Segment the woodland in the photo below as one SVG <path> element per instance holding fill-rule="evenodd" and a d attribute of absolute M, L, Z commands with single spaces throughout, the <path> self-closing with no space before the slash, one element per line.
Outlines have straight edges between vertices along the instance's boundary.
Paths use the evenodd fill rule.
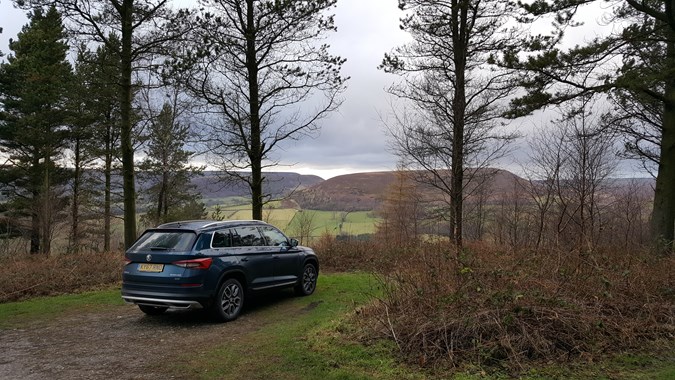
<path fill-rule="evenodd" d="M 675 0 L 568 0 L 517 2 L 490 0 L 398 0 L 401 27 L 412 39 L 384 54 L 379 69 L 395 78 L 385 92 L 402 103 L 384 123 L 400 168 L 373 210 L 374 230 L 361 240 L 342 235 L 350 210 L 341 210 L 339 229 L 318 231 L 307 202 L 324 205 L 336 200 L 325 193 L 296 189 L 282 196 L 270 192 L 265 173 L 279 165 L 276 154 L 282 142 L 307 138 L 320 130 L 322 120 L 338 110 L 350 80 L 340 71 L 347 58 L 334 55 L 322 38 L 336 30 L 333 12 L 338 0 L 204 0 L 195 8 L 173 9 L 166 0 L 15 0 L 31 15 L 0 64 L 0 225 L 3 241 L 23 243 L 24 251 L 3 257 L 15 273 L 33 273 L 35 260 L 72 263 L 71 273 L 101 273 L 102 282 L 115 283 L 116 261 L 144 227 L 175 220 L 224 216 L 212 205 L 206 205 L 193 181 L 206 169 L 194 157 L 206 157 L 222 185 L 245 185 L 250 219 L 269 219 L 273 207 L 294 210 L 287 229 L 315 248 L 325 266 L 337 271 L 362 270 L 376 275 L 382 292 L 359 310 L 360 344 L 388 340 L 402 362 L 426 368 L 453 368 L 470 364 L 503 368 L 511 375 L 538 363 L 590 360 L 625 351 L 673 352 L 675 325 L 674 256 L 675 210 Z M 505 127 L 511 122 L 544 109 L 556 111 L 558 116 L 543 132 L 527 137 L 532 164 L 522 170 L 527 174 L 494 187 L 504 173 L 493 166 L 520 134 Z M 80 289 L 97 285 L 86 275 L 63 277 L 55 270 L 47 274 L 35 270 L 36 284 L 8 273 L 2 275 L 4 302 L 54 292 L 54 284 Z M 572 42 L 568 37 L 585 11 L 601 8 L 608 32 Z M 654 175 L 648 185 L 614 179 L 618 158 L 637 160 Z M 52 243 L 57 236 L 67 239 L 57 249 Z M 120 230 L 123 243 L 111 244 Z M 76 257 L 88 257 L 79 270 Z"/>

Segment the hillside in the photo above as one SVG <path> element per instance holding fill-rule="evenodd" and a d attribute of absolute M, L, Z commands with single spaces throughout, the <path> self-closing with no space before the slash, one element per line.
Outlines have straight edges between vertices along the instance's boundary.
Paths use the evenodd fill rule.
<path fill-rule="evenodd" d="M 368 211 L 377 209 L 384 198 L 388 190 L 397 180 L 397 172 L 393 171 L 383 172 L 357 173 L 334 177 L 293 194 L 293 198 L 302 208 L 331 211 Z M 492 194 L 512 191 L 516 182 L 525 180 L 507 171 L 498 169 L 483 169 L 477 172 L 477 176 L 489 176 L 488 191 Z M 438 190 L 428 186 L 418 184 L 416 190 L 420 198 L 437 199 L 442 196 Z M 412 176 L 423 176 L 424 172 L 406 172 Z M 471 194 L 473 186 L 468 186 L 466 194 Z"/>
<path fill-rule="evenodd" d="M 396 172 L 379 172 L 357 173 L 337 176 L 295 193 L 292 198 L 303 208 L 310 209 L 332 211 L 367 211 L 375 209 L 379 205 L 386 190 L 396 179 Z"/>
<path fill-rule="evenodd" d="M 250 191 L 247 184 L 240 182 L 229 181 L 223 178 L 220 172 L 214 171 L 206 171 L 203 175 L 194 178 L 192 182 L 205 200 L 217 198 L 233 197 L 237 196 L 250 197 Z M 284 172 L 269 172 L 263 174 L 265 178 L 264 187 L 265 192 L 272 195 L 273 198 L 279 198 L 288 195 L 294 191 L 305 189 L 325 181 L 321 178 L 314 175 L 304 175 L 296 173 Z"/>
<path fill-rule="evenodd" d="M 265 191 L 277 199 L 287 197 L 296 202 L 301 208 L 328 211 L 372 211 L 379 207 L 391 186 L 397 182 L 397 171 L 382 171 L 347 174 L 324 180 L 317 176 L 286 172 L 275 172 L 265 173 Z M 526 180 L 508 171 L 499 169 L 481 169 L 475 173 L 473 182 L 466 187 L 465 194 L 468 202 L 477 197 L 487 197 L 486 203 L 496 202 L 505 197 L 513 197 L 514 191 L 520 191 L 521 186 L 527 186 Z M 192 181 L 208 205 L 218 203 L 220 199 L 230 197 L 249 197 L 250 193 L 247 184 L 223 180 L 218 172 L 210 171 Z M 627 179 L 611 179 L 609 188 L 618 188 L 620 192 L 627 191 L 636 191 L 641 194 L 653 193 L 653 178 L 629 178 Z M 416 184 L 416 193 L 421 199 L 438 200 L 443 198 L 443 193 L 427 185 Z M 487 184 L 481 194 L 475 191 L 477 184 L 485 180 Z M 425 176 L 423 171 L 408 171 L 409 176 Z"/>

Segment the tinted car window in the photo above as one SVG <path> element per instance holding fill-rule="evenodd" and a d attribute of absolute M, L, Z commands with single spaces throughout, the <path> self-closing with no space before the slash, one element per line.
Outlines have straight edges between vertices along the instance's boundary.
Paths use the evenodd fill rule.
<path fill-rule="evenodd" d="M 189 251 L 192 247 L 196 236 L 194 233 L 185 231 L 184 232 L 168 231 L 147 231 L 130 249 L 130 251 L 155 250 L 180 251 Z"/>
<path fill-rule="evenodd" d="M 212 243 L 212 247 L 215 248 L 232 247 L 232 234 L 228 231 L 218 231 L 214 233 Z"/>
<path fill-rule="evenodd" d="M 261 246 L 265 245 L 265 241 L 260 234 L 256 227 L 248 227 L 245 226 L 232 229 L 232 247 L 243 246 Z"/>
<path fill-rule="evenodd" d="M 264 227 L 260 227 L 260 231 L 265 238 L 268 246 L 276 246 L 287 245 L 288 243 L 286 236 L 276 229 L 272 227 L 266 226 L 262 226 Z"/>
<path fill-rule="evenodd" d="M 195 250 L 198 251 L 209 249 L 211 246 L 212 235 L 209 233 L 202 233 L 198 238 L 197 242 L 195 245 Z"/>

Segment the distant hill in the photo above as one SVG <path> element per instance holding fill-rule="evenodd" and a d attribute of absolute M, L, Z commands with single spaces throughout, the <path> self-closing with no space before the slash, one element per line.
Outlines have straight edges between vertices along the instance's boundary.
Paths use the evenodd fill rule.
<path fill-rule="evenodd" d="M 331 211 L 367 211 L 376 209 L 381 203 L 391 185 L 396 182 L 397 172 L 392 171 L 386 172 L 375 172 L 350 174 L 334 177 L 303 190 L 294 193 L 292 198 L 303 208 Z M 481 169 L 476 175 L 490 175 L 490 181 L 489 189 L 491 193 L 497 192 L 512 191 L 516 182 L 525 180 L 508 171 L 497 169 Z M 417 190 L 420 198 L 433 199 L 438 199 L 440 192 L 436 189 L 418 183 Z M 424 175 L 423 172 L 407 172 L 416 176 Z M 468 186 L 467 194 L 471 193 L 472 186 Z"/>
<path fill-rule="evenodd" d="M 302 208 L 330 211 L 368 211 L 378 209 L 391 185 L 396 182 L 396 171 L 383 172 L 358 173 L 339 176 L 319 182 L 312 186 L 294 193 L 292 197 Z M 529 185 L 528 181 L 506 170 L 487 168 L 475 172 L 474 181 L 465 188 L 465 195 L 467 203 L 476 202 L 478 197 L 485 197 L 485 202 L 489 204 L 512 198 L 517 192 L 520 197 L 528 196 L 520 190 Z M 607 188 L 614 192 L 634 192 L 642 196 L 648 196 L 653 194 L 654 179 L 650 178 L 623 178 L 619 179 L 607 179 Z M 440 191 L 426 185 L 416 184 L 416 193 L 420 199 L 436 201 L 445 197 Z M 476 192 L 476 185 L 483 180 L 487 180 L 483 192 Z M 407 172 L 415 176 L 422 176 L 424 172 Z"/>
<path fill-rule="evenodd" d="M 237 196 L 250 197 L 250 190 L 247 184 L 240 181 L 233 181 L 224 179 L 221 172 L 215 171 L 205 171 L 202 176 L 195 177 L 192 181 L 204 199 L 215 198 L 221 198 Z M 305 189 L 325 181 L 316 175 L 304 175 L 296 173 L 286 172 L 269 172 L 263 174 L 265 179 L 264 186 L 264 191 L 276 199 L 288 195 L 294 191 Z"/>
<path fill-rule="evenodd" d="M 391 184 L 396 180 L 396 172 L 391 171 L 387 172 L 379 172 L 357 173 L 337 176 L 316 184 L 306 189 L 294 193 L 292 197 L 301 207 L 308 209 L 335 211 L 366 211 L 375 209 L 381 202 L 382 197 Z"/>
<path fill-rule="evenodd" d="M 397 181 L 397 172 L 393 171 L 356 173 L 338 176 L 326 180 L 314 175 L 304 175 L 288 172 L 274 172 L 264 173 L 265 181 L 264 190 L 275 198 L 289 198 L 301 208 L 328 211 L 369 211 L 378 209 L 389 189 Z M 487 196 L 486 203 L 498 202 L 503 196 L 510 197 L 522 187 L 529 185 L 526 180 L 508 171 L 499 169 L 481 169 L 476 173 L 477 177 L 489 177 L 488 184 L 482 195 L 475 192 L 475 183 L 464 190 L 468 203 L 480 196 Z M 240 196 L 249 198 L 250 194 L 247 184 L 222 180 L 220 172 L 208 171 L 202 176 L 196 177 L 193 181 L 207 203 L 218 202 L 219 198 Z M 610 187 L 622 191 L 636 191 L 641 194 L 652 194 L 654 182 L 651 178 L 608 179 Z M 418 183 L 416 191 L 420 199 L 437 200 L 444 196 L 438 190 Z M 413 175 L 423 175 L 423 172 L 407 172 Z"/>

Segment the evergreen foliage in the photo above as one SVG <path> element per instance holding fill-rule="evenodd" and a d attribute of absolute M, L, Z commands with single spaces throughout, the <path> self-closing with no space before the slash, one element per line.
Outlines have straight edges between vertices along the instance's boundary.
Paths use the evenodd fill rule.
<path fill-rule="evenodd" d="M 113 179 L 119 177 L 120 139 L 120 107 L 119 102 L 120 60 L 117 54 L 120 42 L 118 37 L 112 34 L 109 38 L 109 45 L 101 45 L 93 52 L 83 45 L 79 48 L 77 60 L 75 65 L 77 90 L 71 93 L 71 105 L 73 113 L 70 119 L 72 131 L 70 147 L 73 156 L 72 163 L 74 169 L 72 185 L 72 229 L 71 236 L 73 248 L 77 249 L 84 234 L 100 232 L 100 227 L 94 225 L 79 227 L 79 219 L 84 218 L 82 222 L 103 217 L 103 251 L 110 251 L 112 208 L 115 190 L 120 185 Z"/>
<path fill-rule="evenodd" d="M 549 34 L 530 36 L 519 46 L 506 49 L 501 57 L 492 57 L 503 65 L 521 72 L 520 85 L 527 92 L 512 101 L 508 116 L 519 117 L 549 105 L 558 105 L 573 99 L 601 93 L 608 94 L 614 104 L 613 115 L 607 117 L 609 127 L 615 128 L 624 134 L 628 153 L 636 155 L 658 166 L 651 226 L 654 243 L 660 251 L 672 251 L 675 234 L 675 22 L 673 1 L 654 0 L 618 2 L 607 8 L 604 20 L 612 25 L 612 31 L 570 48 L 563 47 L 565 32 L 580 25 L 578 18 L 591 7 L 597 7 L 605 3 L 598 0 L 559 0 L 555 1 L 536 1 L 530 4 L 521 4 L 521 21 L 528 22 L 548 17 L 552 20 L 553 31 Z"/>
<path fill-rule="evenodd" d="M 190 133 L 190 125 L 181 123 L 171 104 L 165 103 L 157 118 L 150 123 L 146 153 L 146 158 L 139 166 L 140 172 L 138 177 L 148 181 L 149 187 L 143 197 L 149 204 L 145 217 L 147 224 L 154 225 L 177 220 L 202 219 L 205 215 L 205 206 L 199 199 L 200 197 L 191 181 L 194 176 L 201 174 L 203 169 L 190 165 L 189 161 L 193 153 L 184 148 Z"/>
<path fill-rule="evenodd" d="M 66 107 L 73 76 L 71 64 L 65 59 L 68 47 L 65 41 L 65 34 L 60 14 L 53 7 L 45 11 L 36 8 L 30 15 L 30 23 L 23 28 L 16 41 L 10 41 L 10 49 L 13 53 L 8 56 L 8 62 L 0 65 L 0 101 L 2 105 L 0 112 L 0 149 L 7 160 L 0 170 L 0 182 L 17 217 L 27 217 L 30 221 L 26 229 L 30 235 L 31 242 L 30 249 L 32 253 L 49 253 L 55 217 L 64 207 L 63 186 L 69 174 L 56 162 L 61 159 L 68 142 L 69 132 L 66 123 L 68 112 Z"/>

